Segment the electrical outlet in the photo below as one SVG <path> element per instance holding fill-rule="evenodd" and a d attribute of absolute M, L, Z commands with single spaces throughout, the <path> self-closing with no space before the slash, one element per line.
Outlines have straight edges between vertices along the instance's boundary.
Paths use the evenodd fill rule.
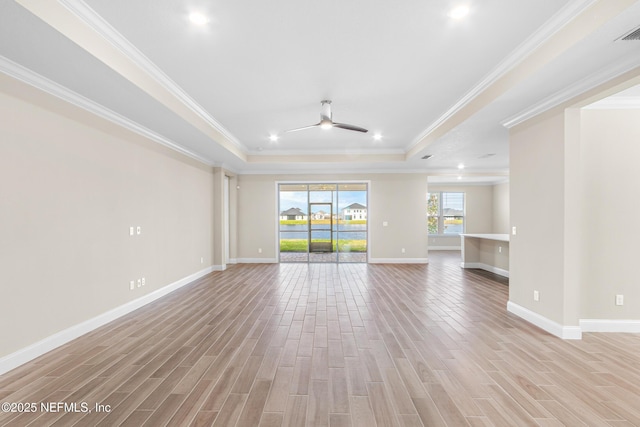
<path fill-rule="evenodd" d="M 258 248 L 258 253 L 262 253 L 262 248 Z"/>
<path fill-rule="evenodd" d="M 502 248 L 500 245 L 498 249 L 500 250 L 497 252 L 501 253 L 502 252 Z"/>
<path fill-rule="evenodd" d="M 138 279 L 137 282 L 137 286 L 138 288 L 141 287 L 142 283 L 141 279 Z"/>
<path fill-rule="evenodd" d="M 539 291 L 535 290 L 533 292 L 533 297 L 534 301 L 539 301 Z"/>
<path fill-rule="evenodd" d="M 130 282 L 130 290 L 134 290 L 135 286 L 135 283 L 132 279 Z"/>
<path fill-rule="evenodd" d="M 516 226 L 513 226 L 512 229 L 512 235 L 516 235 L 517 233 L 517 231 Z"/>
<path fill-rule="evenodd" d="M 202 256 L 200 261 L 202 265 L 204 263 L 204 259 Z"/>
<path fill-rule="evenodd" d="M 618 294 L 617 293 L 615 302 L 617 306 L 622 306 L 624 303 L 624 296 L 622 294 Z"/>
<path fill-rule="evenodd" d="M 134 235 L 134 227 L 129 227 L 129 235 L 132 236 Z"/>
<path fill-rule="evenodd" d="M 145 280 L 144 276 L 141 280 L 142 287 L 143 286 L 145 286 Z"/>
<path fill-rule="evenodd" d="M 404 247 L 403 249 L 402 247 L 401 252 L 402 253 L 404 254 L 406 252 Z"/>

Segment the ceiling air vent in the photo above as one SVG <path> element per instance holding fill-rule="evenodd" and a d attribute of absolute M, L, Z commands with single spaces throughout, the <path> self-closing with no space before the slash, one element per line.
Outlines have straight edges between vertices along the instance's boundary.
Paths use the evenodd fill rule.
<path fill-rule="evenodd" d="M 433 155 L 426 155 L 421 158 L 425 160 L 431 158 Z"/>
<path fill-rule="evenodd" d="M 621 37 L 619 40 L 628 41 L 633 41 L 631 40 L 639 41 L 640 39 L 640 27 L 638 27 L 627 34 Z"/>

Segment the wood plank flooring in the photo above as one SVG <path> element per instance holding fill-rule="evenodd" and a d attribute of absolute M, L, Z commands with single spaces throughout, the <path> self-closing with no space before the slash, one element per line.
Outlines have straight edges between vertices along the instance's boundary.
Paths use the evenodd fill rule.
<path fill-rule="evenodd" d="M 0 413 L 0 426 L 357 426 L 640 426 L 640 336 L 631 334 L 585 334 L 582 341 L 562 341 L 506 312 L 508 289 L 504 279 L 482 272 L 460 269 L 458 253 L 431 252 L 429 265 L 277 264 L 236 265 L 223 272 L 215 272 L 139 310 L 51 352 L 0 377 L 0 402 L 37 403 L 34 413 Z M 55 411 L 42 411 L 41 402 L 77 403 L 77 413 L 54 405 Z M 96 403 L 110 411 L 95 411 Z M 83 402 L 92 412 L 81 412 Z"/>

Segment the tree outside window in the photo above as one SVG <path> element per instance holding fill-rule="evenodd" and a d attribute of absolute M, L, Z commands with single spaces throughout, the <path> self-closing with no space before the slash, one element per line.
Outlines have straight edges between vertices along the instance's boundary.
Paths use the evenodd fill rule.
<path fill-rule="evenodd" d="M 428 234 L 438 234 L 439 212 L 439 197 L 440 193 L 429 193 L 427 199 L 428 221 Z"/>
<path fill-rule="evenodd" d="M 429 234 L 442 235 L 458 235 L 464 232 L 465 200 L 465 194 L 461 192 L 436 192 L 432 193 L 428 193 L 427 199 L 428 221 L 428 230 Z"/>

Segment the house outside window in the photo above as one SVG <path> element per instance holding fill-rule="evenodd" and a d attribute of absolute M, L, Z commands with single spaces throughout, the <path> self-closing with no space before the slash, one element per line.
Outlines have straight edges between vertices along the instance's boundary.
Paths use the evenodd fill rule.
<path fill-rule="evenodd" d="M 342 209 L 340 214 L 340 218 L 344 220 L 367 220 L 367 207 L 358 203 L 354 203 Z"/>
<path fill-rule="evenodd" d="M 302 211 L 298 208 L 291 208 L 287 210 L 280 213 L 280 220 L 302 220 L 306 221 L 307 219 L 307 215 Z"/>
<path fill-rule="evenodd" d="M 427 195 L 428 225 L 428 230 L 429 234 L 438 235 L 458 235 L 465 232 L 465 193 L 459 192 L 434 192 Z"/>

